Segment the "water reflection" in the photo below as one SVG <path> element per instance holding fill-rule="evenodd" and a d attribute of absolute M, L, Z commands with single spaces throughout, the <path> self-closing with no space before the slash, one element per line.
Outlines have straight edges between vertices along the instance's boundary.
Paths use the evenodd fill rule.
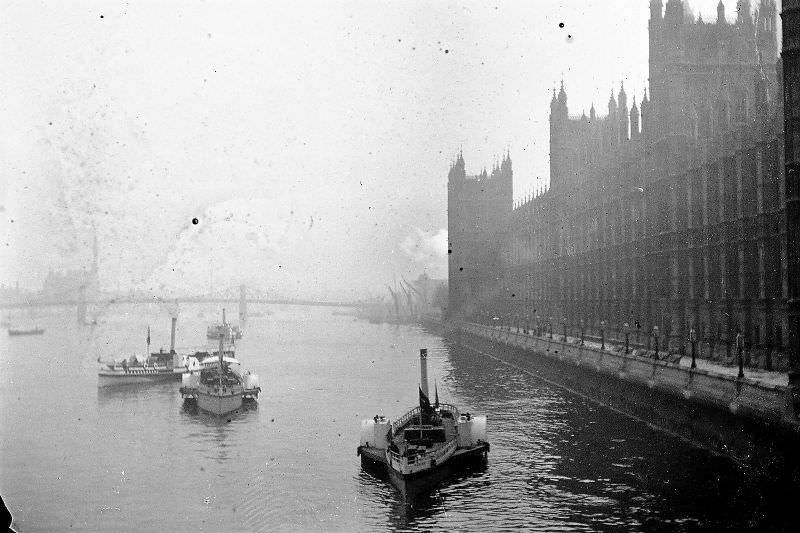
<path fill-rule="evenodd" d="M 456 467 L 444 467 L 425 477 L 406 481 L 393 481 L 385 465 L 364 464 L 357 478 L 359 485 L 359 494 L 365 494 L 369 500 L 378 499 L 386 508 L 390 530 L 410 530 L 439 514 L 447 512 L 447 488 L 475 485 L 481 485 L 479 481 L 484 475 L 488 467 L 488 459 L 481 457 L 460 464 Z"/>

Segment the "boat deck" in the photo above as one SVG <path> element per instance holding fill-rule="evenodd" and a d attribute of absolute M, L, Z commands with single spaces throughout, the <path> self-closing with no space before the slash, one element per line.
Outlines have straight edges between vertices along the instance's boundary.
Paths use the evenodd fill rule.
<path fill-rule="evenodd" d="M 181 387 L 180 392 L 184 400 L 189 401 L 196 401 L 198 394 L 198 387 Z M 243 389 L 242 394 L 242 399 L 245 401 L 253 401 L 257 399 L 261 389 L 259 386 L 251 389 Z"/>
<path fill-rule="evenodd" d="M 365 446 L 360 446 L 356 452 L 362 458 L 362 462 L 367 461 L 388 466 L 386 455 L 386 449 L 382 448 L 369 447 Z M 474 458 L 482 456 L 489 452 L 489 443 L 484 442 L 470 448 L 459 448 L 454 452 L 449 461 L 454 461 L 462 459 Z"/>

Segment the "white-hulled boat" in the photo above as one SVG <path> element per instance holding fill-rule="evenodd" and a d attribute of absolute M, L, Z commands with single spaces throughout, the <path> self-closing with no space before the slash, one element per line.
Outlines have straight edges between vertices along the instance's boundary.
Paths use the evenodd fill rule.
<path fill-rule="evenodd" d="M 195 401 L 199 409 L 217 415 L 223 415 L 240 409 L 244 400 L 257 398 L 260 389 L 257 375 L 248 373 L 241 374 L 239 361 L 231 355 L 226 356 L 223 344 L 224 337 L 220 336 L 219 350 L 216 357 L 206 359 L 201 363 L 199 372 L 193 372 L 184 376 L 181 391 L 183 398 L 188 401 Z"/>
<path fill-rule="evenodd" d="M 118 363 L 115 359 L 110 363 L 103 363 L 98 370 L 98 387 L 103 387 L 161 382 L 180 379 L 180 376 L 194 369 L 199 369 L 199 360 L 191 355 L 179 354 L 175 351 L 175 331 L 176 319 L 173 317 L 170 347 L 170 352 L 160 352 L 150 353 L 150 331 L 148 327 L 147 344 L 147 354 L 142 362 L 134 356 L 129 360 L 124 359 Z"/>
<path fill-rule="evenodd" d="M 486 434 L 486 416 L 475 416 L 468 413 L 461 414 L 455 406 L 439 402 L 437 389 L 434 405 L 428 400 L 427 373 L 427 349 L 420 349 L 421 381 L 419 392 L 420 406 L 409 411 L 393 423 L 384 416 L 377 415 L 371 419 L 362 421 L 360 445 L 357 452 L 362 457 L 362 465 L 385 464 L 393 483 L 401 484 L 412 479 L 428 476 L 454 465 L 464 459 L 473 458 L 485 458 L 490 449 Z"/>
<path fill-rule="evenodd" d="M 196 352 L 195 356 L 199 359 L 199 365 L 183 375 L 180 391 L 184 400 L 188 402 L 196 402 L 198 398 L 198 388 L 202 369 L 213 369 L 219 367 L 219 352 Z M 223 362 L 227 367 L 229 371 L 235 373 L 241 377 L 243 388 L 242 397 L 243 401 L 256 400 L 261 390 L 258 381 L 258 375 L 247 371 L 242 373 L 241 362 L 236 358 L 234 349 L 223 351 Z"/>

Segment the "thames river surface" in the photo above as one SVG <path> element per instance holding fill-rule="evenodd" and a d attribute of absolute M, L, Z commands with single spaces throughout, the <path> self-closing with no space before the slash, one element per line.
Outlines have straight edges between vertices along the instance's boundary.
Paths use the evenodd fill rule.
<path fill-rule="evenodd" d="M 244 368 L 259 374 L 262 393 L 256 406 L 221 420 L 183 407 L 178 381 L 137 388 L 97 389 L 96 360 L 144 352 L 147 326 L 151 326 L 153 351 L 169 347 L 169 309 L 153 306 L 113 306 L 94 311 L 98 325 L 78 327 L 73 309 L 51 309 L 16 317 L 45 328 L 44 336 L 0 337 L 0 491 L 19 531 L 438 531 L 653 531 L 782 530 L 792 511 L 779 503 L 797 487 L 765 477 L 544 382 L 519 369 L 452 344 L 415 326 L 381 325 L 358 321 L 332 308 L 282 307 L 249 309 L 264 315 L 250 318 L 236 350 Z M 426 493 L 403 496 L 386 481 L 362 470 L 357 453 L 361 420 L 379 413 L 395 419 L 417 402 L 418 348 L 429 348 L 429 377 L 437 382 L 440 398 L 466 411 L 488 414 L 491 449 L 487 464 L 454 476 Z M 206 325 L 219 317 L 219 306 L 181 305 L 177 347 L 204 346 Z"/>

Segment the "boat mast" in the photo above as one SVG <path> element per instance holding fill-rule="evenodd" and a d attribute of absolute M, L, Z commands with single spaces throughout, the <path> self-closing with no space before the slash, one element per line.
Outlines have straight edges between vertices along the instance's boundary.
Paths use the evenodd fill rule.
<path fill-rule="evenodd" d="M 421 372 L 420 383 L 420 387 L 425 396 L 429 397 L 428 381 L 427 370 L 427 349 L 423 347 L 420 351 L 420 366 Z"/>
<path fill-rule="evenodd" d="M 147 350 L 145 356 L 145 363 L 146 365 L 148 361 L 149 363 L 150 355 L 150 346 L 151 340 L 150 331 L 150 327 L 148 324 L 147 339 Z"/>
<path fill-rule="evenodd" d="M 420 369 L 421 373 L 420 382 L 420 389 L 424 395 L 427 401 L 428 395 L 428 389 L 427 366 L 427 349 L 423 347 L 420 351 Z M 420 405 L 419 423 L 421 427 L 423 418 L 423 412 L 422 405 Z M 419 403 L 422 403 L 421 399 Z"/>
<path fill-rule="evenodd" d="M 223 361 L 223 347 L 224 333 L 221 333 L 219 337 L 219 385 L 221 391 L 222 385 Z"/>

